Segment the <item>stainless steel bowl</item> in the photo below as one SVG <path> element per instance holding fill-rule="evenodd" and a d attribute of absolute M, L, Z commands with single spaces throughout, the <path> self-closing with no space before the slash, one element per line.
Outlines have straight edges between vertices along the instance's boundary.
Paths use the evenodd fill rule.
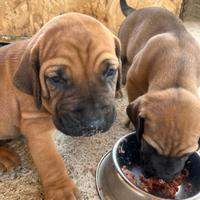
<path fill-rule="evenodd" d="M 123 165 L 128 165 L 132 166 L 133 163 L 137 163 L 139 157 L 138 146 L 135 133 L 130 134 L 125 136 L 118 140 L 111 151 L 104 155 L 99 164 L 97 168 L 96 175 L 96 180 L 97 190 L 101 200 L 167 200 L 161 197 L 157 194 L 153 195 L 145 192 L 128 180 L 126 176 L 123 173 L 121 169 Z M 176 195 L 176 200 L 200 200 L 200 153 L 193 153 L 190 157 L 186 163 L 185 167 L 189 172 L 189 176 L 185 179 L 181 185 Z M 137 165 L 136 167 L 132 167 L 131 170 L 139 182 L 139 177 L 142 173 L 141 167 Z M 187 187 L 187 183 L 191 183 L 192 186 L 188 193 L 184 190 Z M 125 152 L 121 154 L 121 148 Z"/>

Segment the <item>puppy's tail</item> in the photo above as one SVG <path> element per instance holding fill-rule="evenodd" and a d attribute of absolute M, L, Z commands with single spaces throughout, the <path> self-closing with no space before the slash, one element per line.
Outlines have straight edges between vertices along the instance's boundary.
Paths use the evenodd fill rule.
<path fill-rule="evenodd" d="M 134 11 L 135 11 L 135 9 L 131 7 L 129 7 L 126 1 L 127 0 L 120 0 L 120 5 L 123 15 L 126 16 L 126 17 Z"/>

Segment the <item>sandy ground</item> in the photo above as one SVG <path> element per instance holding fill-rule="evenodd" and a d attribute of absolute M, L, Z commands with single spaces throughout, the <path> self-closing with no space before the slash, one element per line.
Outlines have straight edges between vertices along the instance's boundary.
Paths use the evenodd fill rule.
<path fill-rule="evenodd" d="M 95 181 L 95 171 L 98 163 L 101 158 L 106 152 L 110 150 L 117 139 L 129 132 L 129 130 L 125 129 L 124 126 L 125 118 L 126 120 L 125 110 L 127 103 L 126 93 L 122 99 L 117 99 L 116 101 L 118 113 L 117 119 L 112 128 L 107 133 L 101 134 L 88 138 L 74 138 L 66 136 L 61 133 L 57 132 L 56 134 L 55 141 L 58 149 L 61 155 L 64 160 L 67 167 L 69 176 L 73 178 L 77 185 L 80 189 L 82 194 L 83 200 L 99 200 L 96 190 Z M 31 161 L 30 156 L 28 153 L 26 144 L 25 140 L 22 138 L 14 141 L 10 143 L 10 146 L 17 151 L 21 158 L 21 166 L 15 170 L 4 174 L 0 174 L 0 200 L 39 200 L 43 199 L 40 182 L 36 171 Z M 200 41 L 200 22 L 189 21 L 185 23 L 189 31 Z"/>

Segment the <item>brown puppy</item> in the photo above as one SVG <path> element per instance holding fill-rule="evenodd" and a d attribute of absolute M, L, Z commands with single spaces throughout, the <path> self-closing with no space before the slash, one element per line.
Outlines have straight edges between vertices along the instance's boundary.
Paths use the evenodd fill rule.
<path fill-rule="evenodd" d="M 191 153 L 197 150 L 200 133 L 200 101 L 197 96 L 197 90 L 200 83 L 200 59 L 199 55 L 200 49 L 196 41 L 188 32 L 180 20 L 166 9 L 153 7 L 136 10 L 129 8 L 125 1 L 121 0 L 121 7 L 124 13 L 128 15 L 121 27 L 119 32 L 119 36 L 122 43 L 122 55 L 123 59 L 124 77 L 126 74 L 126 70 L 129 69 L 126 77 L 127 81 L 126 85 L 130 104 L 127 109 L 127 113 L 136 128 L 141 144 L 141 153 L 144 164 L 144 170 L 147 175 L 154 176 L 168 180 L 172 178 L 183 169 L 185 161 Z"/>
<path fill-rule="evenodd" d="M 21 133 L 24 135 L 28 143 L 29 150 L 41 178 L 45 194 L 45 199 L 60 200 L 73 200 L 78 198 L 74 184 L 70 178 L 66 175 L 64 163 L 59 155 L 53 142 L 54 125 L 61 131 L 67 135 L 76 136 L 84 135 L 88 136 L 100 131 L 103 132 L 109 129 L 115 119 L 116 113 L 114 103 L 114 98 L 116 86 L 120 86 L 118 77 L 118 72 L 120 68 L 119 56 L 120 46 L 118 39 L 104 26 L 99 22 L 93 18 L 86 15 L 75 13 L 71 13 L 56 17 L 49 22 L 34 36 L 31 39 L 19 42 L 0 48 L 0 66 L 1 70 L 0 77 L 0 140 L 12 138 Z M 7 170 L 18 164 L 18 160 L 15 154 L 3 147 L 0 150 L 0 168 Z"/>

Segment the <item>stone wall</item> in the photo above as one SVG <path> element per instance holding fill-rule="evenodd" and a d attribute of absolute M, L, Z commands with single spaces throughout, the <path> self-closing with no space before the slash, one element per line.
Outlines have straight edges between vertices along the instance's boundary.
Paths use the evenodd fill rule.
<path fill-rule="evenodd" d="M 116 32 L 120 23 L 123 19 L 123 16 L 120 10 L 119 4 L 119 0 L 2 0 L 0 3 L 0 35 L 29 36 L 33 34 L 45 23 L 54 16 L 65 13 L 70 11 L 74 11 L 83 13 L 91 15 L 95 17 L 101 21 L 109 27 L 112 31 Z M 126 0 L 130 5 L 136 7 L 152 6 L 152 5 L 165 7 L 177 14 L 179 13 L 181 2 L 183 0 Z"/>

